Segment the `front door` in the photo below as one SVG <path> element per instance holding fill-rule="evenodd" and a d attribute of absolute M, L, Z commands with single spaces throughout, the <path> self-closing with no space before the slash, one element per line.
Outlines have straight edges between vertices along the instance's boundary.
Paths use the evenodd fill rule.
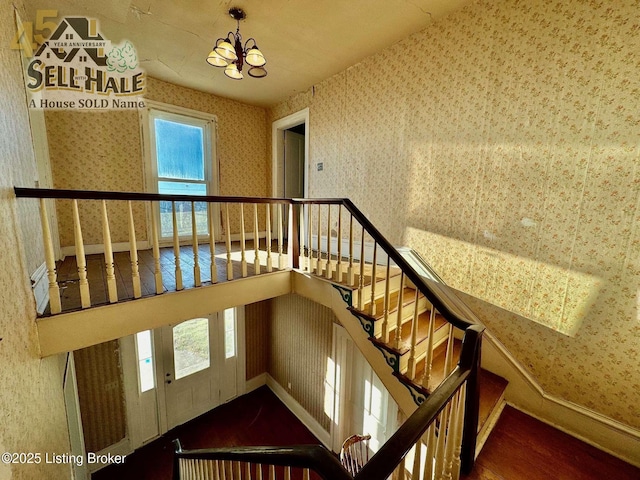
<path fill-rule="evenodd" d="M 162 349 L 164 372 L 164 385 L 167 427 L 169 429 L 188 421 L 237 396 L 238 361 L 236 309 L 231 308 L 202 318 L 192 319 L 162 328 Z"/>

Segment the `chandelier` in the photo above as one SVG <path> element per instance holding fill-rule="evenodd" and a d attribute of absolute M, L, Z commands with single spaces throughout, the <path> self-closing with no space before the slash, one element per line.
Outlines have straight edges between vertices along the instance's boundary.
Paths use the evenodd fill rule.
<path fill-rule="evenodd" d="M 239 31 L 239 23 L 246 18 L 245 12 L 240 8 L 234 7 L 229 10 L 229 15 L 237 21 L 237 29 L 235 33 L 229 32 L 227 37 L 218 39 L 208 56 L 206 60 L 210 65 L 217 67 L 225 68 L 224 73 L 229 77 L 236 80 L 240 80 L 244 78 L 242 71 L 244 62 L 250 67 L 247 72 L 251 77 L 260 78 L 267 76 L 267 71 L 263 68 L 267 61 L 253 38 L 248 39 L 245 43 L 243 48 L 242 41 L 242 37 Z"/>

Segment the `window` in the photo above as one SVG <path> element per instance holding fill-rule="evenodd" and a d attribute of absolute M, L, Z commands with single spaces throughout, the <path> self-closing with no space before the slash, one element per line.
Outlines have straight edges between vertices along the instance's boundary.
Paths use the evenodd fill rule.
<path fill-rule="evenodd" d="M 224 336 L 225 356 L 225 360 L 236 356 L 236 321 L 235 308 L 233 308 L 224 310 Z"/>
<path fill-rule="evenodd" d="M 209 320 L 206 318 L 198 318 L 181 323 L 173 328 L 173 340 L 175 379 L 179 379 L 208 368 L 211 364 L 210 355 L 209 330 Z"/>
<path fill-rule="evenodd" d="M 143 393 L 152 389 L 155 388 L 155 379 L 151 333 L 150 329 L 136 334 L 136 344 L 138 365 L 139 387 L 140 393 Z"/>
<path fill-rule="evenodd" d="M 150 160 L 150 190 L 162 194 L 205 196 L 217 194 L 216 174 L 217 170 L 214 160 L 215 119 L 195 111 L 193 117 L 186 112 L 177 113 L 161 109 L 152 108 L 148 113 L 148 123 L 149 134 L 144 137 L 149 139 L 148 147 Z M 175 202 L 176 225 L 179 237 L 192 238 L 192 221 L 191 202 Z M 159 202 L 157 214 L 160 239 L 168 240 L 173 237 L 173 219 L 171 202 Z M 203 202 L 195 202 L 195 216 L 198 236 L 208 235 L 208 225 L 207 204 Z"/>

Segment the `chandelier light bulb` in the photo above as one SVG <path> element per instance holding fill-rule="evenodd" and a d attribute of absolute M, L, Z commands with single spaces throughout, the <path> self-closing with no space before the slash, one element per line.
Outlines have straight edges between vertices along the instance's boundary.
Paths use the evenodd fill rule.
<path fill-rule="evenodd" d="M 254 39 L 251 38 L 244 43 L 244 48 L 242 45 L 242 37 L 240 33 L 240 20 L 246 19 L 246 13 L 240 8 L 234 7 L 229 10 L 229 15 L 238 22 L 236 33 L 229 32 L 226 38 L 219 38 L 206 59 L 209 64 L 216 67 L 221 67 L 225 68 L 224 72 L 228 77 L 236 80 L 240 80 L 244 78 L 242 70 L 245 63 L 249 66 L 248 75 L 255 78 L 262 78 L 267 75 L 267 71 L 263 68 L 267 61 L 263 54 L 259 49 Z"/>

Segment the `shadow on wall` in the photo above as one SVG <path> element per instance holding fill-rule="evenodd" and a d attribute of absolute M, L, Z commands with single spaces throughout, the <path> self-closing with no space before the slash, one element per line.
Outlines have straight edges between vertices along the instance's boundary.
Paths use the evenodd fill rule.
<path fill-rule="evenodd" d="M 405 232 L 406 242 L 425 256 L 438 273 L 452 286 L 474 296 L 568 336 L 574 336 L 597 299 L 603 283 L 599 277 L 560 267 L 430 232 L 409 227 Z"/>

